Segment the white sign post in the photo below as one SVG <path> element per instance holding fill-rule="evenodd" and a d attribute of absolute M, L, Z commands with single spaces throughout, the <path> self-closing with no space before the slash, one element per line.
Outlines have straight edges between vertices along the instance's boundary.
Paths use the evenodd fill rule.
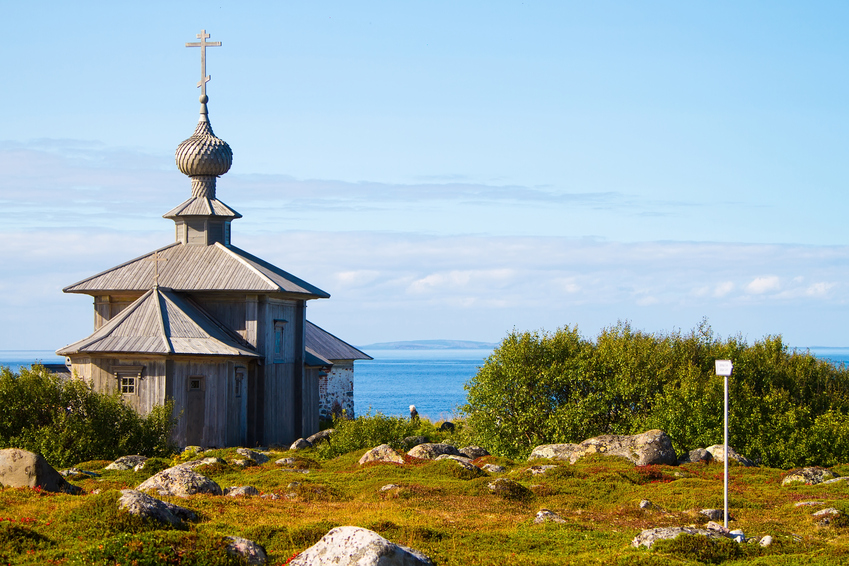
<path fill-rule="evenodd" d="M 715 360 L 716 376 L 724 376 L 724 453 L 723 451 L 724 461 L 724 527 L 728 528 L 728 462 L 729 458 L 728 437 L 728 406 L 729 402 L 728 385 L 728 379 L 731 374 L 733 369 L 733 365 L 731 360 Z"/>

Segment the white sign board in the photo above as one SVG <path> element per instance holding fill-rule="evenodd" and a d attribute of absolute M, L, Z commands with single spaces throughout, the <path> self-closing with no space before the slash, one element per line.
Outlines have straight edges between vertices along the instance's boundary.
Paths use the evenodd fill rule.
<path fill-rule="evenodd" d="M 721 376 L 730 376 L 732 372 L 733 365 L 731 360 L 716 360 L 715 363 L 716 371 L 716 375 Z"/>

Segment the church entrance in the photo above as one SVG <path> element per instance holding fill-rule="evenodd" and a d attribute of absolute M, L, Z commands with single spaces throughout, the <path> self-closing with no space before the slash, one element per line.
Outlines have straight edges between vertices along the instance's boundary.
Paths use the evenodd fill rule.
<path fill-rule="evenodd" d="M 201 445 L 203 437 L 205 418 L 205 378 L 202 376 L 189 376 L 187 384 L 188 389 L 187 394 L 186 419 L 187 423 L 186 432 L 186 441 L 187 445 Z"/>

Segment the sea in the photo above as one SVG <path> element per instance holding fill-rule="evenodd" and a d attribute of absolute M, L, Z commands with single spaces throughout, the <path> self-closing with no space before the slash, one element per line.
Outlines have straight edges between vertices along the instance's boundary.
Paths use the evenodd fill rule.
<path fill-rule="evenodd" d="M 409 416 L 409 405 L 415 405 L 419 414 L 433 421 L 450 420 L 460 415 L 460 408 L 466 401 L 464 386 L 474 375 L 492 351 L 487 349 L 439 349 L 435 350 L 370 350 L 366 352 L 375 359 L 355 362 L 354 402 L 356 415 L 375 414 L 379 413 L 389 416 Z M 56 356 L 52 351 L 32 350 L 6 351 L 0 350 L 0 366 L 8 367 L 14 372 L 33 363 L 58 364 L 64 363 L 64 358 Z M 810 347 L 810 351 L 817 356 L 837 364 L 849 364 L 849 348 L 839 347 Z"/>

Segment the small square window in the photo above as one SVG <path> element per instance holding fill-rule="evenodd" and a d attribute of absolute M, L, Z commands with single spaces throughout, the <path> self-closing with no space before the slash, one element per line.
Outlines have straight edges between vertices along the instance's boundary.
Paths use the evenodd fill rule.
<path fill-rule="evenodd" d="M 134 394 L 136 391 L 136 378 L 131 376 L 121 376 L 120 378 L 121 394 Z"/>
<path fill-rule="evenodd" d="M 121 365 L 119 366 L 112 366 L 112 372 L 116 380 L 118 388 L 122 395 L 137 395 L 139 391 L 140 381 L 145 366 L 137 366 Z"/>
<path fill-rule="evenodd" d="M 192 390 L 201 390 L 202 388 L 202 380 L 199 378 L 191 378 L 189 381 L 189 389 Z"/>

